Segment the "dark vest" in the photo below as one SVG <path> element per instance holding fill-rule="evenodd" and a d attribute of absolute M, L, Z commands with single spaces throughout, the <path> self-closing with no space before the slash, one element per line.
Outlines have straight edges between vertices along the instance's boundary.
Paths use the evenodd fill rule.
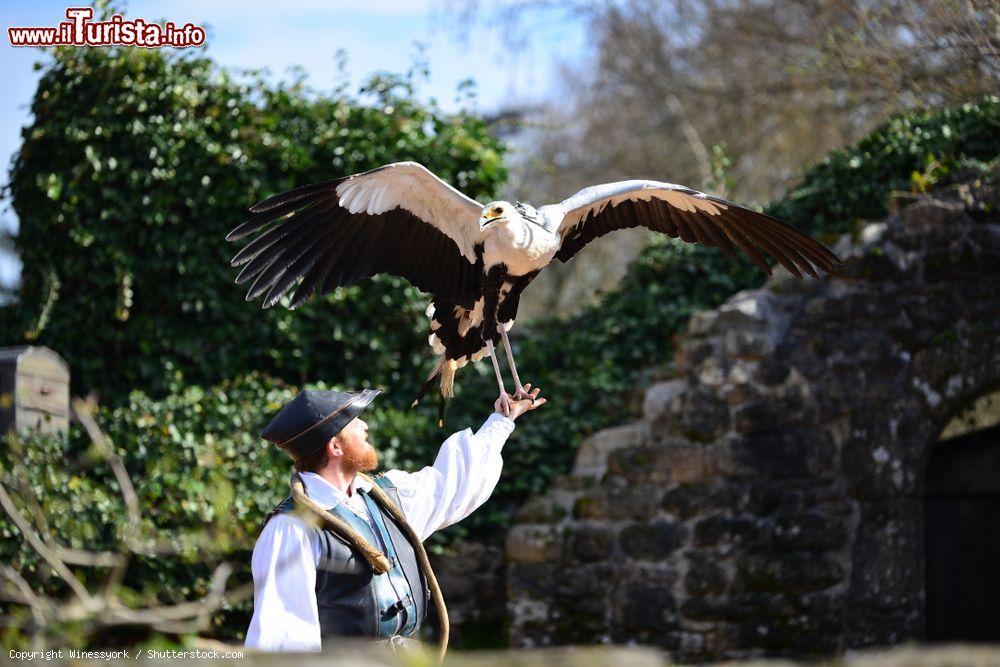
<path fill-rule="evenodd" d="M 425 616 L 430 594 L 414 550 L 391 516 L 377 504 L 371 496 L 357 489 L 376 525 L 377 533 L 373 532 L 369 523 L 342 504 L 330 511 L 346 521 L 390 560 L 391 568 L 384 574 L 376 575 L 366 560 L 326 526 L 320 530 L 322 551 L 318 562 L 315 590 L 322 637 L 339 636 L 364 636 L 376 638 L 387 638 L 397 635 L 408 637 L 415 634 Z M 401 507 L 396 489 L 386 477 L 379 477 L 374 480 L 397 506 Z M 295 511 L 295 501 L 289 496 L 265 517 L 264 525 L 277 513 Z"/>

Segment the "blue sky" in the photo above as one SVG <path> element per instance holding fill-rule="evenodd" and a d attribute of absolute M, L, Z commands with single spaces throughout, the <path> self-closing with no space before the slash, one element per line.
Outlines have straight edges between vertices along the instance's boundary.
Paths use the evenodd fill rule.
<path fill-rule="evenodd" d="M 180 25 L 188 21 L 208 28 L 207 54 L 225 67 L 269 67 L 273 78 L 286 78 L 288 66 L 300 65 L 307 71 L 311 85 L 322 90 L 335 85 L 335 55 L 340 48 L 346 52 L 351 83 L 356 85 L 374 71 L 406 72 L 420 52 L 430 67 L 430 78 L 420 89 L 421 98 L 435 98 L 446 111 L 457 107 L 456 89 L 460 81 L 471 79 L 477 83 L 478 108 L 486 113 L 512 102 L 532 102 L 548 97 L 556 84 L 558 66 L 583 58 L 587 47 L 584 23 L 553 12 L 534 13 L 523 23 L 532 36 L 527 43 L 508 46 L 505 27 L 488 25 L 483 19 L 467 27 L 450 17 L 448 9 L 455 6 L 438 0 L 308 0 L 282 3 L 229 0 L 174 0 L 170 2 L 143 0 L 118 1 L 117 6 L 125 5 L 125 17 L 154 21 L 171 20 Z M 36 0 L 3 3 L 3 32 L 0 45 L 0 154 L 5 183 L 11 157 L 19 146 L 21 128 L 30 121 L 28 108 L 38 77 L 32 64 L 45 57 L 38 49 L 12 48 L 6 37 L 7 26 L 53 26 L 63 19 L 66 6 L 87 4 Z M 0 284 L 15 281 L 20 266 L 9 257 L 0 257 Z M 5 201 L 0 212 L 0 226 L 16 228 L 17 220 Z"/>

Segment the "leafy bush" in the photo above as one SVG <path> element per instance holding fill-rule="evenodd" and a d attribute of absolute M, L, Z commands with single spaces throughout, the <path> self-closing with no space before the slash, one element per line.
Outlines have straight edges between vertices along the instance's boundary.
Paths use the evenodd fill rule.
<path fill-rule="evenodd" d="M 249 375 L 207 390 L 194 386 L 159 403 L 138 392 L 132 395 L 128 405 L 100 414 L 100 421 L 114 429 L 113 443 L 135 487 L 142 516 L 137 529 L 127 524 L 124 503 L 110 469 L 82 428 L 74 423 L 68 438 L 36 437 L 18 446 L 18 440 L 10 436 L 0 456 L 5 486 L 22 499 L 37 496 L 47 526 L 35 529 L 67 548 L 114 552 L 126 539 L 141 545 L 126 572 L 121 598 L 131 605 L 174 604 L 206 595 L 214 566 L 225 559 L 238 562 L 237 580 L 248 580 L 250 549 L 263 515 L 274 505 L 274 488 L 288 472 L 280 466 L 280 452 L 264 448 L 254 432 L 260 414 L 291 399 L 292 389 Z M 32 551 L 19 544 L 17 530 L 4 514 L 0 514 L 0 559 L 13 565 L 39 589 L 58 597 L 69 593 Z M 214 617 L 215 631 L 232 638 L 245 628 L 251 602 L 245 601 L 234 610 L 228 609 Z M 95 635 L 100 625 L 59 629 L 82 645 L 99 645 L 108 638 Z M 105 568 L 74 568 L 92 591 L 100 591 L 108 574 Z M 160 541 L 168 543 L 176 553 L 157 553 L 149 544 Z M 25 476 L 33 493 L 26 493 Z"/>
<path fill-rule="evenodd" d="M 946 183 L 977 167 L 976 163 L 990 162 L 1000 155 L 1000 97 L 987 97 L 977 102 L 950 109 L 908 112 L 895 116 L 854 146 L 837 150 L 806 171 L 802 183 L 784 197 L 768 206 L 766 211 L 810 233 L 832 238 L 839 234 L 850 232 L 858 219 L 874 220 L 886 216 L 890 192 L 921 189 Z"/>

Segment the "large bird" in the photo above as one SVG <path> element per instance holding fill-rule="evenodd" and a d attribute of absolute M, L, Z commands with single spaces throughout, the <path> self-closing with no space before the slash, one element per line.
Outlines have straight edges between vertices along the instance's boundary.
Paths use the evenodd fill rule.
<path fill-rule="evenodd" d="M 553 258 L 566 263 L 589 242 L 614 230 L 641 226 L 687 241 L 715 247 L 734 257 L 739 247 L 759 269 L 770 275 L 767 254 L 797 277 L 835 271 L 841 261 L 825 246 L 777 219 L 684 186 L 648 180 L 621 181 L 585 188 L 560 203 L 536 208 L 517 202 L 496 201 L 483 205 L 459 192 L 417 162 L 399 162 L 347 177 L 301 187 L 271 197 L 251 207 L 252 217 L 227 235 L 230 242 L 261 232 L 232 259 L 232 266 L 243 266 L 235 283 L 252 282 L 246 300 L 264 295 L 263 308 L 274 306 L 298 283 L 286 306 L 297 309 L 315 290 L 324 293 L 382 272 L 404 277 L 434 298 L 426 313 L 431 318 L 429 343 L 439 357 L 417 400 L 439 379 L 441 421 L 446 400 L 452 396 L 456 369 L 490 354 L 505 412 L 509 405 L 494 346 L 502 340 L 515 385 L 515 397 L 528 396 L 518 377 L 507 334 L 514 322 L 521 292 Z"/>

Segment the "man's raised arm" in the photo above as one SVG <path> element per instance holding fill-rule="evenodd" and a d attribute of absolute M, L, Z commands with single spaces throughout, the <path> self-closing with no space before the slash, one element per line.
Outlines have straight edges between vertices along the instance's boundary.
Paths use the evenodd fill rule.
<path fill-rule="evenodd" d="M 494 406 L 495 411 L 474 434 L 470 427 L 452 435 L 443 443 L 433 465 L 412 473 L 399 470 L 389 470 L 385 475 L 397 488 L 404 515 L 422 541 L 434 532 L 464 519 L 488 499 L 499 481 L 503 463 L 501 452 L 503 446 L 514 427 L 514 421 L 522 414 L 545 404 L 546 398 L 538 398 L 540 390 L 526 383 L 525 387 L 533 398 L 516 401 L 511 396 L 511 413 L 509 418 L 500 413 L 499 400 Z"/>

